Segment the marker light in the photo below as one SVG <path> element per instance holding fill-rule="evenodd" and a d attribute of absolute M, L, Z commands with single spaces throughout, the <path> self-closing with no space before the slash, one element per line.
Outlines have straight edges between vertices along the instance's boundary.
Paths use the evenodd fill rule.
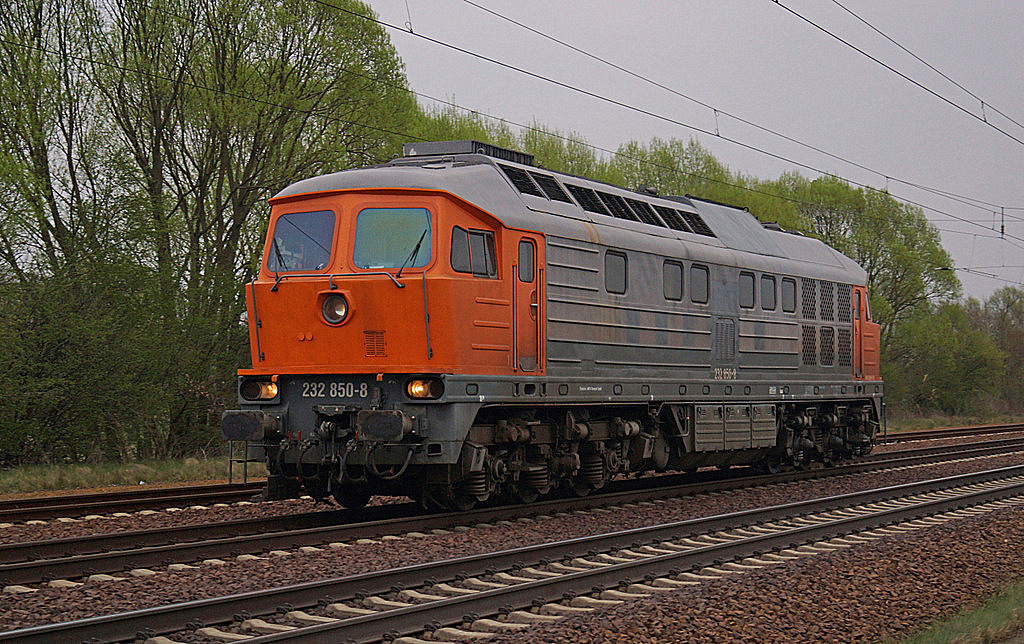
<path fill-rule="evenodd" d="M 240 386 L 240 393 L 243 398 L 247 400 L 269 400 L 277 397 L 279 391 L 277 383 L 269 381 L 251 380 L 247 380 Z"/>
<path fill-rule="evenodd" d="M 444 392 L 444 386 L 441 380 L 433 378 L 422 378 L 408 381 L 406 387 L 406 392 L 410 398 L 423 399 L 436 399 L 441 397 Z"/>

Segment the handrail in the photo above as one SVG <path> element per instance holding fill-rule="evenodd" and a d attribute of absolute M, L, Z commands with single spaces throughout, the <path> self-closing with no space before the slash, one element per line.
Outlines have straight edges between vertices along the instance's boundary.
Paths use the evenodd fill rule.
<path fill-rule="evenodd" d="M 274 285 L 270 289 L 271 293 L 277 291 L 279 283 L 286 277 L 329 277 L 329 287 L 333 290 L 338 287 L 334 283 L 334 278 L 355 277 L 377 275 L 382 275 L 386 276 L 394 283 L 397 288 L 403 288 L 406 286 L 399 282 L 393 274 L 385 271 L 371 271 L 373 272 L 353 273 L 333 273 L 329 274 L 317 273 L 307 273 L 303 274 L 297 273 L 281 274 L 276 277 Z"/>

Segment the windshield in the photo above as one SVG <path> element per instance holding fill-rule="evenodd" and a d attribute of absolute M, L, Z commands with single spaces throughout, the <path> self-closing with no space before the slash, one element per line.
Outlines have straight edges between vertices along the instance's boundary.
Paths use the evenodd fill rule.
<path fill-rule="evenodd" d="M 428 264 L 431 258 L 430 213 L 424 208 L 369 208 L 361 211 L 357 218 L 354 249 L 354 262 L 357 267 L 373 269 L 388 268 L 407 268 L 422 267 Z"/>
<path fill-rule="evenodd" d="M 283 214 L 277 219 L 268 252 L 267 267 L 272 272 L 323 270 L 330 260 L 336 215 L 330 211 L 311 212 Z"/>

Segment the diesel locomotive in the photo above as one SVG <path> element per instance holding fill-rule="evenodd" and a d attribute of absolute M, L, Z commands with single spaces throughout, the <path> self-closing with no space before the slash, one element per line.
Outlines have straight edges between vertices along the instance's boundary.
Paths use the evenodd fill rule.
<path fill-rule="evenodd" d="M 586 495 L 618 475 L 750 463 L 770 470 L 867 454 L 883 421 L 883 386 L 879 372 L 879 328 L 869 314 L 866 273 L 855 262 L 818 240 L 762 222 L 743 209 L 693 197 L 659 196 L 539 168 L 530 155 L 474 141 L 406 144 L 403 156 L 381 165 L 303 179 L 270 198 L 271 218 L 258 276 L 245 286 L 253 367 L 238 371 L 238 409 L 223 413 L 223 436 L 247 443 L 247 458 L 265 460 L 269 469 L 267 498 L 310 495 L 358 508 L 374 494 L 406 495 L 429 505 L 464 509 L 494 496 L 528 502 L 559 488 Z"/>

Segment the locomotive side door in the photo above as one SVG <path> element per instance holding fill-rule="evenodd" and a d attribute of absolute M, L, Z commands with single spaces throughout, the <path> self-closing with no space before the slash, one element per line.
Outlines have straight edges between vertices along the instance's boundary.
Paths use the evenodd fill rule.
<path fill-rule="evenodd" d="M 870 310 L 866 290 L 863 286 L 855 290 L 854 302 L 854 376 L 858 379 L 877 379 L 880 374 L 879 354 L 880 346 L 880 326 L 871 320 Z"/>
<path fill-rule="evenodd" d="M 535 372 L 541 370 L 541 349 L 543 268 L 541 238 L 533 235 L 518 234 L 512 269 L 513 291 L 513 329 L 515 348 L 513 369 L 525 372 Z"/>

